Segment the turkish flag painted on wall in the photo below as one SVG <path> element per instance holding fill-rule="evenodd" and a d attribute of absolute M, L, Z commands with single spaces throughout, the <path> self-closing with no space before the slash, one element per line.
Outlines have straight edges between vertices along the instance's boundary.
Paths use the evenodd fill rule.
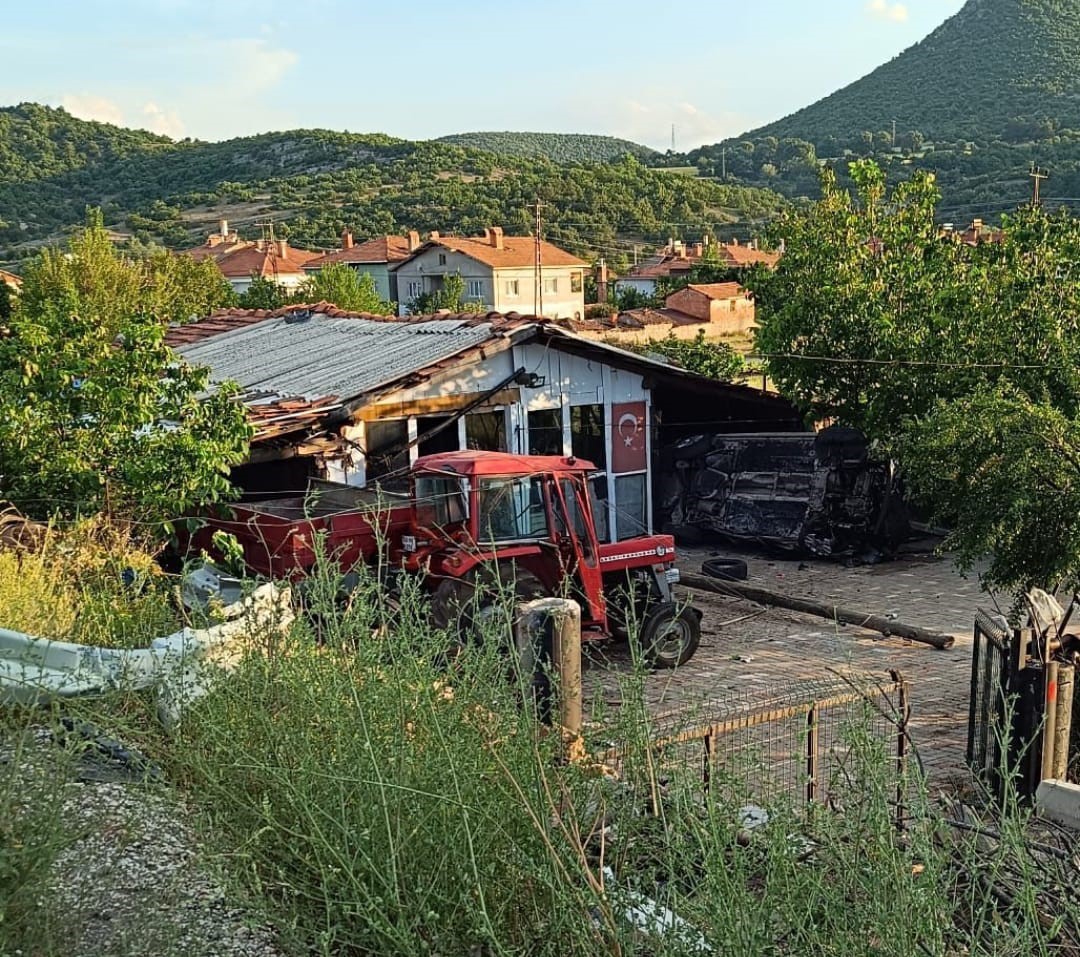
<path fill-rule="evenodd" d="M 612 469 L 615 474 L 642 471 L 647 469 L 646 442 L 646 407 L 644 401 L 612 405 Z"/>

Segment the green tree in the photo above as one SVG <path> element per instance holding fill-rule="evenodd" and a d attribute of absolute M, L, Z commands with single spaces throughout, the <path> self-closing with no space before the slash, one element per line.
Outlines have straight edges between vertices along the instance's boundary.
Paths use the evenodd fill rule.
<path fill-rule="evenodd" d="M 443 274 L 441 288 L 431 293 L 424 293 L 408 303 L 410 311 L 414 314 L 427 314 L 444 310 L 454 313 L 483 311 L 484 307 L 482 303 L 464 302 L 465 283 L 459 273 Z"/>
<path fill-rule="evenodd" d="M 379 296 L 372 275 L 362 274 L 342 263 L 332 263 L 315 272 L 301 287 L 300 296 L 308 302 L 329 302 L 345 310 L 385 315 L 394 314 L 394 305 Z"/>
<path fill-rule="evenodd" d="M 14 309 L 10 287 L 0 278 L 0 322 L 5 322 L 11 318 Z"/>
<path fill-rule="evenodd" d="M 888 191 L 882 171 L 870 162 L 852 164 L 853 194 L 841 189 L 826 175 L 822 200 L 806 211 L 785 216 L 776 231 L 787 249 L 775 273 L 757 272 L 748 281 L 757 295 L 759 329 L 755 340 L 775 383 L 813 416 L 862 428 L 887 451 L 896 454 L 912 487 L 939 520 L 955 529 L 949 540 L 964 565 L 990 556 L 989 583 L 1010 587 L 1056 583 L 1061 575 L 1080 572 L 1080 541 L 1048 502 L 1055 487 L 1068 502 L 1073 482 L 1069 464 L 1080 459 L 1080 223 L 1066 214 L 1026 208 L 1005 219 L 1000 242 L 971 247 L 942 238 L 935 225 L 936 186 L 931 175 L 919 174 Z M 1040 482 L 1028 481 L 1038 466 L 1046 469 Z"/>
<path fill-rule="evenodd" d="M 742 356 L 725 343 L 707 340 L 703 330 L 698 330 L 696 336 L 689 340 L 676 338 L 671 332 L 666 338 L 643 343 L 632 344 L 629 348 L 640 354 L 656 353 L 663 356 L 673 363 L 698 374 L 722 381 L 732 381 L 745 371 L 745 363 Z M 622 348 L 628 348 L 620 339 L 613 341 Z"/>
<path fill-rule="evenodd" d="M 248 288 L 239 296 L 237 301 L 239 306 L 246 309 L 253 309 L 276 310 L 290 303 L 291 297 L 280 285 L 265 277 L 253 274 Z"/>
<path fill-rule="evenodd" d="M 186 365 L 165 344 L 166 323 L 149 305 L 159 300 L 167 312 L 175 301 L 157 291 L 150 266 L 117 255 L 98 213 L 90 214 L 88 227 L 73 237 L 67 251 L 47 249 L 27 268 L 21 302 L 10 323 L 10 334 L 0 341 L 0 481 L 9 499 L 33 516 L 101 510 L 161 525 L 186 510 L 229 495 L 228 468 L 245 459 L 250 431 L 234 388 L 226 385 L 211 390 L 207 370 Z M 176 289 L 176 301 L 188 301 L 188 292 Z"/>
<path fill-rule="evenodd" d="M 181 324 L 205 317 L 215 310 L 237 304 L 237 297 L 215 262 L 209 259 L 197 261 L 187 256 L 177 255 L 164 250 L 156 250 L 146 260 L 150 312 L 170 323 Z"/>

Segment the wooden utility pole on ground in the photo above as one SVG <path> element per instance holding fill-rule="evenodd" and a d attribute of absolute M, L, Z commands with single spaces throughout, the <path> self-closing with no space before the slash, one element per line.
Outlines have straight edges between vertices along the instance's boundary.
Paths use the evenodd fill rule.
<path fill-rule="evenodd" d="M 535 249 L 534 260 L 534 315 L 543 316 L 542 264 L 541 232 L 542 228 L 542 204 L 538 197 L 532 208 L 535 212 L 535 236 L 534 245 Z"/>

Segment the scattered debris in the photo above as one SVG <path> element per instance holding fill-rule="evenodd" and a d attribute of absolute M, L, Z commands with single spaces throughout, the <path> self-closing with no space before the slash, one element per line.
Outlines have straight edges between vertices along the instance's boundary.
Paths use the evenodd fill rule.
<path fill-rule="evenodd" d="M 222 609 L 232 619 L 206 629 L 185 628 L 165 637 L 154 639 L 148 649 L 118 650 L 41 638 L 0 628 L 0 703 L 39 704 L 58 698 L 100 694 L 117 690 L 139 690 L 153 688 L 158 692 L 158 716 L 168 729 L 177 727 L 183 707 L 209 690 L 217 675 L 234 667 L 251 647 L 253 636 L 287 627 L 292 618 L 289 592 L 269 583 L 256 589 L 251 596 Z"/>

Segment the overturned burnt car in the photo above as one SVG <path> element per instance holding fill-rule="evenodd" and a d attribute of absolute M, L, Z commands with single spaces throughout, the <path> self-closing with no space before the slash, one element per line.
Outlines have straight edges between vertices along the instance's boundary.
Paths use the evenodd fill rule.
<path fill-rule="evenodd" d="M 753 542 L 823 556 L 871 558 L 887 557 L 910 534 L 907 510 L 891 463 L 871 459 L 866 437 L 857 430 L 835 426 L 816 433 L 762 433 L 685 436 L 663 450 L 656 497 L 660 519 L 685 542 L 698 541 L 710 533 L 728 539 Z"/>

